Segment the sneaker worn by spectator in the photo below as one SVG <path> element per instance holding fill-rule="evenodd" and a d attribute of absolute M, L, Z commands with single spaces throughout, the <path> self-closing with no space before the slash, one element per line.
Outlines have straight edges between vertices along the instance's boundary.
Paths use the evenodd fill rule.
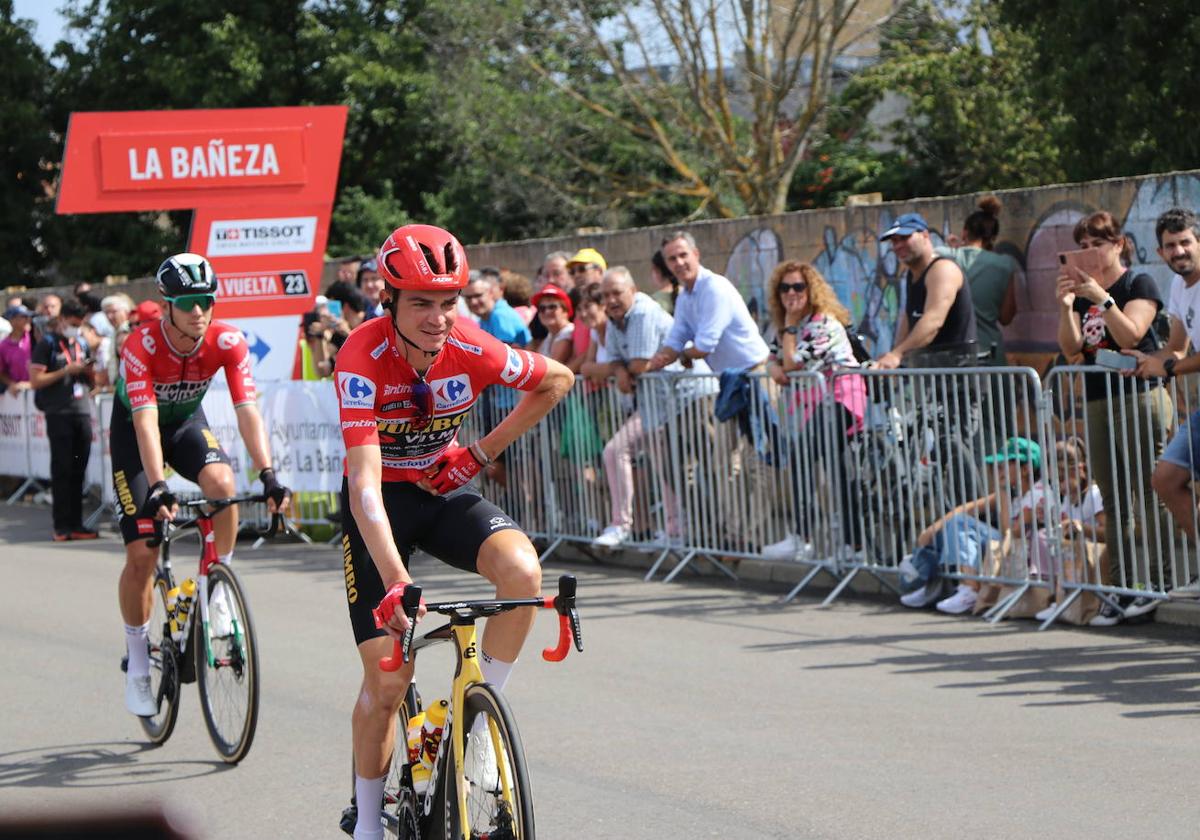
<path fill-rule="evenodd" d="M 135 676 L 126 674 L 125 700 L 126 708 L 130 713 L 143 717 L 152 717 L 158 713 L 158 708 L 151 689 L 151 680 L 149 676 Z"/>
<path fill-rule="evenodd" d="M 1124 618 L 1124 609 L 1106 600 L 1102 602 L 1100 610 L 1089 622 L 1089 626 L 1100 627 L 1104 627 L 1113 626 L 1121 622 Z"/>
<path fill-rule="evenodd" d="M 1045 621 L 1051 617 L 1057 608 L 1057 603 L 1052 603 L 1043 609 L 1035 614 L 1034 618 L 1038 621 Z"/>
<path fill-rule="evenodd" d="M 792 534 L 780 541 L 763 547 L 760 553 L 763 559 L 770 560 L 792 560 L 810 556 L 812 548 L 810 544 L 806 543 L 796 534 Z"/>
<path fill-rule="evenodd" d="M 966 584 L 959 584 L 955 593 L 945 599 L 938 602 L 936 606 L 937 611 L 949 614 L 961 614 L 971 611 L 975 606 L 977 599 L 977 591 Z"/>
<path fill-rule="evenodd" d="M 55 532 L 52 537 L 52 540 L 56 542 L 69 541 L 71 538 L 70 534 L 66 533 L 59 533 Z"/>
<path fill-rule="evenodd" d="M 88 540 L 97 539 L 99 536 L 98 532 L 90 529 L 82 528 L 70 532 L 69 539 L 74 540 Z"/>
<path fill-rule="evenodd" d="M 683 548 L 683 539 L 682 535 L 676 534 L 669 534 L 661 529 L 655 531 L 653 535 L 653 543 L 671 548 Z"/>
<path fill-rule="evenodd" d="M 593 541 L 593 545 L 598 547 L 611 548 L 615 547 L 627 541 L 630 535 L 628 529 L 615 525 L 610 525 Z"/>
<path fill-rule="evenodd" d="M 942 589 L 941 580 L 926 583 L 923 587 L 901 596 L 900 601 L 904 606 L 912 608 L 925 608 L 936 602 L 940 598 Z"/>
<path fill-rule="evenodd" d="M 1130 619 L 1146 615 L 1156 610 L 1160 603 L 1159 599 L 1155 599 L 1144 596 L 1139 596 L 1126 603 L 1123 600 L 1123 615 L 1125 619 Z"/>

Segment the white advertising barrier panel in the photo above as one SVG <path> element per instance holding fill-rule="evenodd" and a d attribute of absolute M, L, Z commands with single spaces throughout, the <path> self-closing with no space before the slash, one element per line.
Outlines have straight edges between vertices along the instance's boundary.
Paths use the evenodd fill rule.
<path fill-rule="evenodd" d="M 28 415 L 33 410 L 29 392 L 14 394 L 7 392 L 0 395 L 0 475 L 13 476 L 29 476 L 28 449 Z"/>
<path fill-rule="evenodd" d="M 29 468 L 27 476 L 48 482 L 50 476 L 50 445 L 46 434 L 45 415 L 40 411 L 33 409 L 28 416 L 27 429 L 29 444 Z"/>
<path fill-rule="evenodd" d="M 293 381 L 262 386 L 259 403 L 279 481 L 296 492 L 336 492 L 340 491 L 344 454 L 337 403 L 331 381 L 307 382 Z M 236 413 L 226 389 L 213 387 L 206 395 L 202 403 L 209 426 L 229 456 L 233 467 L 239 492 L 258 491 L 257 472 L 253 468 L 238 429 Z M 172 473 L 168 478 L 168 486 L 177 491 L 194 491 L 196 486 Z M 106 486 L 107 497 L 111 499 L 112 489 Z"/>
<path fill-rule="evenodd" d="M 253 373 L 256 383 L 291 382 L 298 346 L 300 322 L 298 315 L 264 317 L 243 317 L 229 318 L 228 322 L 239 328 L 245 335 L 249 351 L 253 359 Z M 220 308 L 218 303 L 218 318 Z"/>

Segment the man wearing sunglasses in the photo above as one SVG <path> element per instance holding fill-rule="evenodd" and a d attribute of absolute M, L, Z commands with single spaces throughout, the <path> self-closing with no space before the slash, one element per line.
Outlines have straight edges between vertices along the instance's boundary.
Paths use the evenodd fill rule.
<path fill-rule="evenodd" d="M 203 256 L 183 253 L 163 261 L 155 279 L 167 306 L 164 318 L 142 322 L 125 341 L 122 350 L 111 422 L 111 451 L 114 487 L 121 511 L 120 527 L 126 548 L 126 561 L 119 583 L 119 602 L 125 626 L 128 655 L 126 706 L 131 713 L 147 717 L 157 713 L 157 703 L 150 690 L 147 637 L 158 548 L 147 541 L 161 538 L 161 520 L 173 518 L 178 508 L 165 483 L 165 464 L 199 486 L 208 498 L 227 498 L 237 492 L 230 460 L 209 428 L 200 403 L 215 373 L 224 368 L 240 431 L 254 469 L 258 471 L 271 512 L 287 510 L 290 492 L 276 481 L 269 445 L 256 404 L 256 392 L 246 340 L 237 327 L 211 319 L 219 284 L 211 265 Z M 222 563 L 231 562 L 237 531 L 237 508 L 232 506 L 213 518 L 216 550 Z M 228 634 L 230 610 L 219 587 L 212 594 L 214 635 Z"/>
<path fill-rule="evenodd" d="M 408 624 L 398 606 L 410 578 L 406 563 L 418 547 L 450 565 L 483 576 L 495 585 L 497 598 L 533 597 L 539 593 L 541 579 L 537 551 L 511 518 L 468 485 L 498 454 L 543 418 L 570 389 L 575 378 L 565 366 L 527 350 L 509 347 L 458 315 L 458 297 L 470 280 L 465 251 L 453 235 L 432 225 L 408 225 L 394 231 L 378 251 L 378 269 L 387 284 L 382 296 L 389 313 L 354 330 L 339 353 L 335 380 L 347 460 L 341 506 L 348 511 L 343 539 L 346 597 L 363 670 L 362 687 L 352 715 L 358 818 L 356 838 L 383 837 L 379 821 L 383 784 L 393 750 L 395 717 L 412 675 L 412 664 L 388 674 L 377 666 Z M 503 688 L 535 617 L 531 608 L 489 617 L 480 644 L 484 680 Z M 501 384 L 527 393 L 485 436 L 462 447 L 457 440 L 458 431 L 487 387 Z M 471 757 L 492 747 L 489 737 L 471 738 L 466 767 L 484 766 Z"/>

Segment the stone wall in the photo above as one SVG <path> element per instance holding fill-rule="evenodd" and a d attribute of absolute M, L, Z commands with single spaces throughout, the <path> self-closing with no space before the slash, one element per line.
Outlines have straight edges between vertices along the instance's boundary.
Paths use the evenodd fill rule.
<path fill-rule="evenodd" d="M 851 311 L 858 330 L 874 342 L 876 353 L 890 347 L 901 302 L 900 270 L 889 248 L 876 240 L 899 214 L 915 210 L 924 214 L 941 242 L 948 234 L 960 232 L 963 219 L 975 209 L 978 194 L 727 220 L 698 222 L 685 226 L 697 240 L 704 265 L 729 277 L 758 311 L 764 313 L 764 285 L 774 265 L 783 258 L 810 261 L 829 279 Z M 997 250 L 1013 255 L 1022 269 L 1018 275 L 1018 316 L 1004 332 L 1012 360 L 1043 362 L 1055 352 L 1056 318 L 1054 295 L 1057 251 L 1073 249 L 1072 230 L 1079 217 L 1106 208 L 1122 221 L 1134 244 L 1134 266 L 1153 275 L 1165 294 L 1172 274 L 1157 256 L 1154 227 L 1157 216 L 1172 205 L 1200 209 L 1200 170 L 1178 173 L 998 192 L 1004 204 Z M 606 232 L 601 234 L 472 246 L 468 249 L 472 266 L 497 265 L 533 276 L 544 254 L 556 250 L 574 251 L 583 246 L 597 247 L 611 265 L 625 264 L 641 283 L 648 283 L 649 258 L 671 226 Z"/>

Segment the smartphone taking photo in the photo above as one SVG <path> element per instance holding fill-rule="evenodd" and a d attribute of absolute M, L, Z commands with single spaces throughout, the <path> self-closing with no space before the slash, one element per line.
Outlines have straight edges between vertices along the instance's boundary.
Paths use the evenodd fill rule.
<path fill-rule="evenodd" d="M 1101 255 L 1099 250 L 1093 248 L 1062 252 L 1058 254 L 1059 263 L 1065 268 L 1073 267 L 1078 268 L 1090 277 L 1097 278 L 1103 272 L 1103 264 Z"/>

